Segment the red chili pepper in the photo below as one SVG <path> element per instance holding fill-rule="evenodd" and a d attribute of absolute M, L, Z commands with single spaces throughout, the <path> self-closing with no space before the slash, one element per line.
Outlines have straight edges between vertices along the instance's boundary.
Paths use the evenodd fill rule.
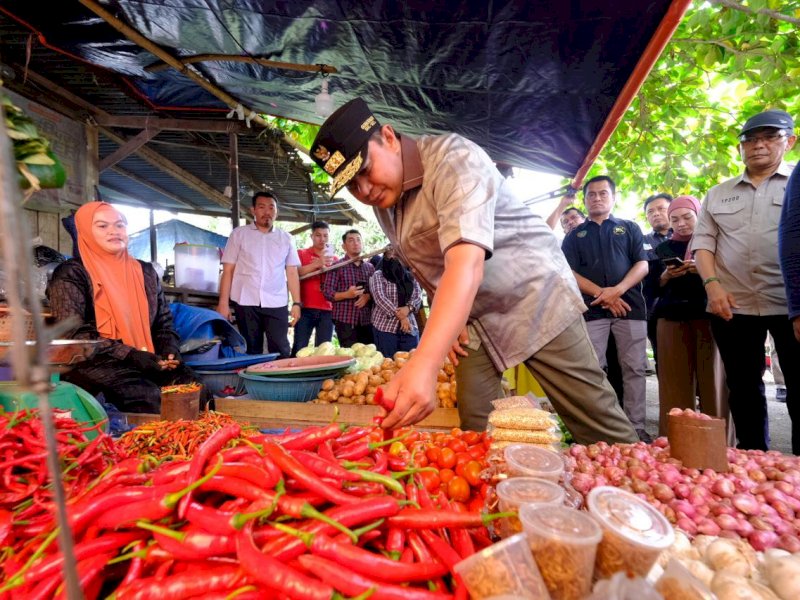
<path fill-rule="evenodd" d="M 254 484 L 262 488 L 273 488 L 280 477 L 279 472 L 275 478 L 265 470 L 252 464 L 246 463 L 224 463 L 219 470 L 217 475 L 222 477 L 231 476 Z"/>
<path fill-rule="evenodd" d="M 472 556 L 475 552 L 475 547 L 468 531 L 464 528 L 453 528 L 449 530 L 453 546 L 462 559 Z"/>
<path fill-rule="evenodd" d="M 375 521 L 398 513 L 401 506 L 397 499 L 383 495 L 382 496 L 366 499 L 357 504 L 332 508 L 324 513 L 325 515 L 346 527 L 352 527 Z M 283 562 L 287 562 L 300 556 L 306 550 L 303 541 L 296 537 L 289 535 L 284 535 L 268 543 L 263 549 L 264 552 Z M 329 524 L 319 521 L 312 521 L 300 529 L 305 532 L 331 534 L 337 530 Z"/>
<path fill-rule="evenodd" d="M 475 545 L 477 550 L 483 549 L 492 545 L 492 542 L 485 527 L 475 529 L 468 529 L 469 533 Z"/>
<path fill-rule="evenodd" d="M 363 427 L 351 427 L 338 437 L 333 444 L 333 449 L 334 451 L 353 442 L 357 441 L 370 434 L 373 428 Z"/>
<path fill-rule="evenodd" d="M 306 467 L 320 477 L 328 477 L 343 481 L 360 481 L 360 476 L 342 467 L 336 462 L 332 462 L 310 452 L 302 451 L 294 451 L 290 454 Z"/>
<path fill-rule="evenodd" d="M 263 450 L 287 476 L 295 479 L 306 489 L 323 497 L 336 505 L 351 504 L 360 500 L 320 481 L 315 474 L 290 455 L 281 447 L 272 443 L 266 443 Z"/>
<path fill-rule="evenodd" d="M 389 529 L 386 535 L 386 550 L 391 553 L 395 553 L 400 554 L 404 550 L 406 541 L 405 530 L 398 528 L 389 528 Z"/>
<path fill-rule="evenodd" d="M 399 562 L 360 547 L 347 544 L 341 544 L 324 535 L 318 534 L 313 536 L 310 549 L 313 554 L 336 561 L 341 565 L 358 573 L 374 577 L 382 581 L 400 583 L 412 581 L 426 581 L 446 574 L 448 570 L 442 563 L 435 562 L 408 564 Z"/>
<path fill-rule="evenodd" d="M 374 398 L 375 403 L 383 408 L 388 412 L 390 412 L 394 409 L 395 403 L 394 401 L 384 397 L 383 388 L 378 386 L 375 393 Z"/>
<path fill-rule="evenodd" d="M 136 555 L 131 558 L 128 570 L 124 578 L 120 584 L 122 588 L 141 578 L 143 572 L 144 562 L 143 557 Z M 145 548 L 145 542 L 140 540 L 133 549 L 134 554 L 141 553 Z"/>
<path fill-rule="evenodd" d="M 200 447 L 195 455 L 192 459 L 188 475 L 188 481 L 193 482 L 197 480 L 203 472 L 206 464 L 212 456 L 220 452 L 225 445 L 231 440 L 239 436 L 241 432 L 241 427 L 235 423 L 223 427 L 214 432 Z M 184 519 L 186 508 L 191 498 L 191 493 L 189 491 L 181 501 L 178 510 L 178 518 Z"/>
<path fill-rule="evenodd" d="M 202 596 L 208 592 L 228 590 L 243 585 L 247 579 L 242 569 L 237 566 L 226 565 L 206 569 L 199 571 L 188 571 L 161 578 L 157 576 L 138 580 L 126 587 L 119 588 L 115 594 L 117 600 L 181 600 L 195 596 Z"/>
<path fill-rule="evenodd" d="M 403 550 L 400 557 L 400 562 L 407 563 L 412 563 L 414 560 L 414 555 L 412 549 L 407 545 Z"/>
<path fill-rule="evenodd" d="M 339 563 L 328 560 L 319 556 L 309 555 L 303 555 L 297 560 L 307 569 L 338 590 L 349 596 L 355 596 L 374 589 L 374 591 L 370 596 L 370 600 L 438 600 L 451 599 L 452 595 L 435 592 L 431 592 L 424 589 L 379 582 L 344 568 Z"/>
<path fill-rule="evenodd" d="M 86 592 L 83 597 L 87 600 L 93 600 L 96 594 L 92 594 L 88 591 L 94 587 L 95 581 L 99 576 L 105 567 L 107 563 L 113 556 L 113 554 L 105 554 L 94 556 L 79 562 L 76 567 L 78 572 L 80 588 Z M 63 586 L 61 590 L 55 597 L 57 599 L 65 598 L 65 592 Z"/>
<path fill-rule="evenodd" d="M 264 586 L 281 593 L 287 593 L 290 597 L 300 600 L 331 600 L 335 590 L 330 586 L 297 571 L 289 566 L 262 552 L 255 546 L 252 536 L 253 525 L 251 520 L 244 527 L 237 536 L 237 556 L 244 571 L 251 577 Z"/>
<path fill-rule="evenodd" d="M 428 529 L 420 529 L 419 534 L 423 540 L 431 550 L 435 556 L 445 564 L 451 572 L 456 564 L 461 561 L 461 556 L 455 551 L 451 545 L 432 531 Z"/>
<path fill-rule="evenodd" d="M 363 481 L 361 482 L 357 482 L 347 483 L 345 487 L 348 493 L 361 498 L 369 496 L 381 496 L 386 494 L 386 489 L 381 483 Z"/>
<path fill-rule="evenodd" d="M 286 440 L 281 443 L 282 447 L 288 450 L 309 450 L 317 447 L 328 440 L 332 440 L 337 438 L 347 429 L 347 425 L 333 423 L 321 428 L 309 428 L 304 431 L 304 435 L 292 439 Z"/>
<path fill-rule="evenodd" d="M 410 529 L 431 529 L 461 527 L 480 527 L 496 519 L 512 515 L 508 513 L 499 513 L 491 514 L 481 513 L 445 511 L 434 509 L 418 509 L 406 508 L 396 515 L 388 519 L 388 526 L 393 527 L 398 527 Z"/>
<path fill-rule="evenodd" d="M 317 448 L 317 453 L 319 457 L 333 463 L 338 463 L 333 451 L 332 446 L 332 441 L 328 440 Z"/>
<path fill-rule="evenodd" d="M 407 531 L 407 539 L 408 545 L 411 549 L 415 557 L 417 562 L 424 563 L 436 561 L 428 548 L 422 540 L 416 531 Z"/>
<path fill-rule="evenodd" d="M 372 454 L 375 464 L 368 470 L 378 473 L 383 474 L 387 473 L 388 469 L 388 457 L 386 451 L 379 449 L 375 449 Z"/>

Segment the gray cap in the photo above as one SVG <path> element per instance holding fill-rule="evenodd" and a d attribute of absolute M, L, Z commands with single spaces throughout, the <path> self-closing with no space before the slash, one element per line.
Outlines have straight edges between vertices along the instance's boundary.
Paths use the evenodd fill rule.
<path fill-rule="evenodd" d="M 748 119 L 740 131 L 740 135 L 744 134 L 749 131 L 757 128 L 766 127 L 772 127 L 782 129 L 793 130 L 794 124 L 792 117 L 786 111 L 775 109 L 771 109 L 760 113 Z"/>

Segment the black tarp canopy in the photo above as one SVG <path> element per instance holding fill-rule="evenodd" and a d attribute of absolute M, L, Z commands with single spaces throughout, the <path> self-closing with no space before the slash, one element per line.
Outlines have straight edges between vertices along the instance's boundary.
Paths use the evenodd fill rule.
<path fill-rule="evenodd" d="M 394 124 L 400 131 L 413 134 L 455 131 L 481 144 L 495 161 L 573 178 L 619 104 L 618 99 L 636 77 L 645 75 L 660 50 L 644 65 L 639 61 L 654 38 L 664 31 L 665 15 L 671 15 L 673 29 L 689 1 L 653 0 L 498 0 L 486 2 L 361 2 L 322 0 L 265 1 L 245 0 L 107 0 L 97 4 L 174 57 L 183 59 L 201 54 L 230 55 L 305 65 L 329 65 L 338 71 L 327 78 L 336 106 L 357 95 L 365 98 L 382 121 Z M 230 106 L 183 74 L 164 65 L 153 53 L 136 44 L 87 7 L 94 0 L 68 1 L 43 4 L 26 0 L 5 0 L 0 8 L 5 18 L 32 31 L 31 46 L 47 46 L 52 52 L 111 74 L 118 89 L 139 102 L 140 114 L 225 119 Z M 262 113 L 315 123 L 323 121 L 314 111 L 314 97 L 321 90 L 321 73 L 268 67 L 253 63 L 213 59 L 186 66 L 249 108 Z"/>

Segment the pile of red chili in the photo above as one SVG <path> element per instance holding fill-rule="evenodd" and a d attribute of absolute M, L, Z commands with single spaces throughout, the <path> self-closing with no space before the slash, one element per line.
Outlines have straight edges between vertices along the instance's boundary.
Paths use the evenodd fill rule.
<path fill-rule="evenodd" d="M 163 420 L 148 423 L 123 434 L 116 442 L 117 451 L 122 458 L 135 457 L 150 457 L 158 459 L 187 460 L 193 456 L 203 442 L 217 430 L 235 422 L 229 415 L 213 411 L 203 411 L 197 420 L 177 420 L 173 421 Z M 245 427 L 243 433 L 248 434 L 252 429 Z M 253 427 L 252 432 L 258 432 Z"/>
<path fill-rule="evenodd" d="M 43 426 L 36 410 L 25 410 L 14 413 L 0 412 L 0 549 L 0 561 L 19 551 L 23 543 L 32 537 L 52 528 L 54 510 L 52 490 L 46 462 L 47 455 Z M 55 411 L 56 436 L 62 468 L 64 486 L 67 493 L 73 496 L 79 495 L 89 488 L 99 475 L 114 462 L 112 439 L 105 434 L 95 431 L 102 423 L 94 427 L 82 427 L 63 411 Z M 86 439 L 90 432 L 94 439 Z"/>
<path fill-rule="evenodd" d="M 68 510 L 80 580 L 86 599 L 114 593 L 117 600 L 132 598 L 269 598 L 328 599 L 345 595 L 382 599 L 427 600 L 467 596 L 454 574 L 452 565 L 490 543 L 485 523 L 489 517 L 452 504 L 444 490 L 431 495 L 421 475 L 433 467 L 415 467 L 424 452 L 408 457 L 387 452 L 400 437 L 386 440 L 378 427 L 349 427 L 333 424 L 277 436 L 259 435 L 243 439 L 239 425 L 233 424 L 220 428 L 207 439 L 189 461 L 170 461 L 144 473 L 147 462 L 133 457 L 120 462 L 89 491 L 69 499 Z M 0 598 L 46 598 L 60 593 L 62 557 L 55 544 L 55 527 L 36 535 L 4 562 Z"/>

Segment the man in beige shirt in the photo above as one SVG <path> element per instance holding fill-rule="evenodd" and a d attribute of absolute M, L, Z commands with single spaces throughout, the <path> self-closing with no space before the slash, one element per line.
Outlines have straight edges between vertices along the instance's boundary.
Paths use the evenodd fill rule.
<path fill-rule="evenodd" d="M 598 364 L 582 318 L 584 306 L 557 240 L 544 222 L 515 197 L 486 153 L 473 143 L 457 135 L 425 136 L 417 140 L 397 134 L 389 124 L 381 127 L 365 103 L 359 97 L 342 106 L 323 125 L 311 149 L 312 158 L 333 178 L 332 195 L 345 186 L 360 201 L 373 207 L 384 232 L 418 281 L 434 297 L 430 315 L 418 349 L 404 367 L 384 389 L 385 397 L 395 405 L 384 421 L 385 428 L 420 422 L 436 405 L 434 392 L 437 374 L 448 352 L 457 364 L 459 410 L 464 428 L 484 429 L 493 398 L 499 397 L 501 372 L 525 361 L 578 441 L 636 441 L 637 437 Z"/>
<path fill-rule="evenodd" d="M 794 337 L 778 257 L 777 242 L 778 230 L 785 189 L 793 168 L 783 160 L 796 141 L 793 119 L 782 110 L 769 110 L 749 118 L 739 134 L 739 147 L 745 169 L 743 173 L 712 188 L 706 195 L 691 245 L 708 297 L 708 311 L 712 313 L 712 331 L 724 364 L 729 392 L 729 403 L 740 448 L 767 450 L 769 445 L 767 406 L 762 378 L 765 365 L 765 342 L 768 331 L 772 336 L 782 365 L 800 365 L 800 343 Z M 800 371 L 790 367 L 784 371 L 789 415 L 792 420 L 792 446 L 794 454 L 800 454 Z"/>

